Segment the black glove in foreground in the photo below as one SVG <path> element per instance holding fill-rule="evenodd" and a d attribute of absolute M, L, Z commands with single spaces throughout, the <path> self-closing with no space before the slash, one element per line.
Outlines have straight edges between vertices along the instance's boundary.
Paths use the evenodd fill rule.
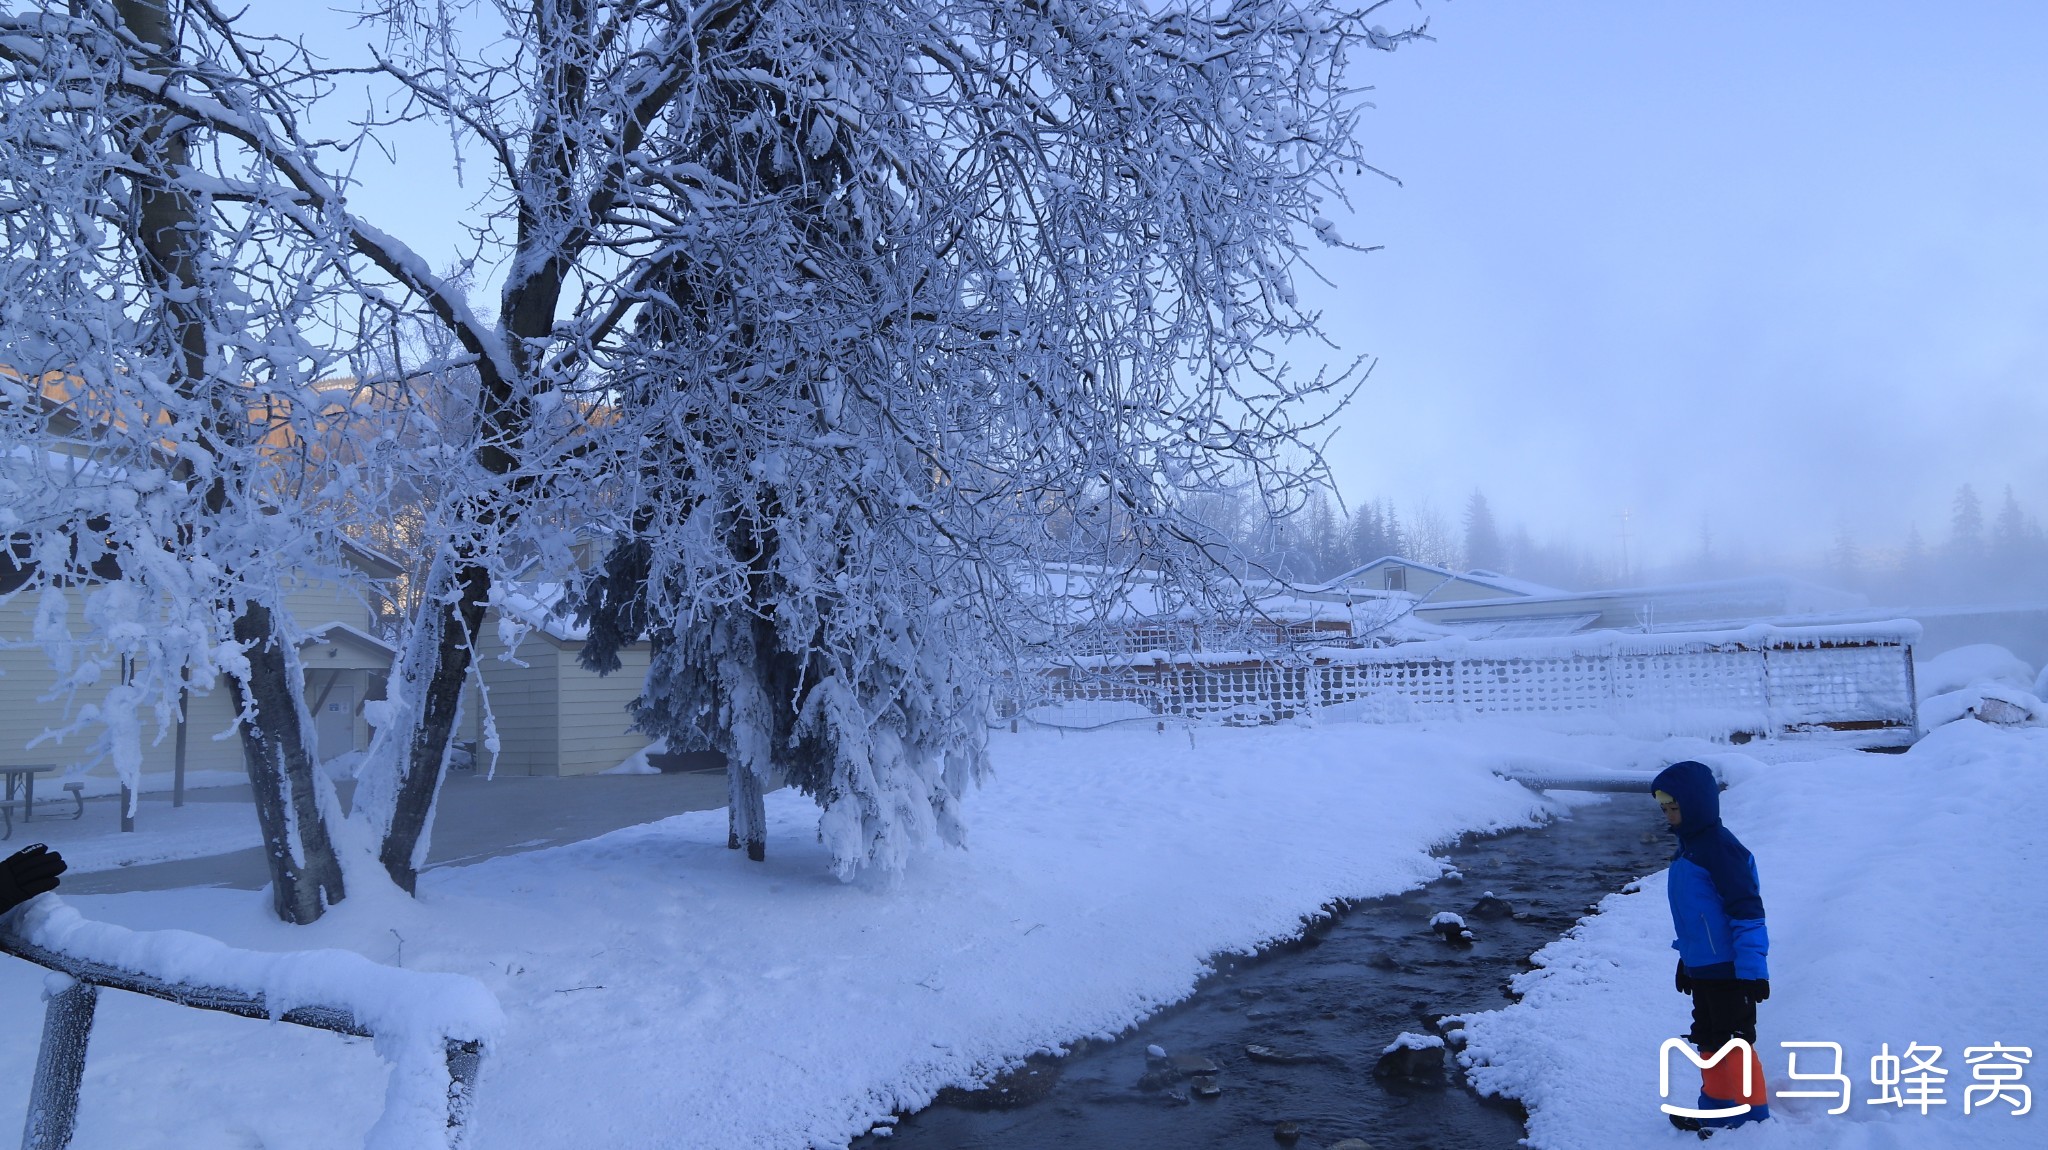
<path fill-rule="evenodd" d="M 67 867 L 60 854 L 39 843 L 29 846 L 0 862 L 0 914 L 35 896 L 55 889 L 59 883 L 58 877 Z"/>
<path fill-rule="evenodd" d="M 1682 994 L 1691 995 L 1693 991 L 1693 981 L 1686 969 L 1682 957 L 1677 964 L 1674 978 L 1676 990 Z"/>
<path fill-rule="evenodd" d="M 1768 999 L 1770 995 L 1770 988 L 1768 979 L 1753 979 L 1749 980 L 1738 980 L 1737 985 L 1741 993 L 1752 1003 L 1762 1002 Z"/>

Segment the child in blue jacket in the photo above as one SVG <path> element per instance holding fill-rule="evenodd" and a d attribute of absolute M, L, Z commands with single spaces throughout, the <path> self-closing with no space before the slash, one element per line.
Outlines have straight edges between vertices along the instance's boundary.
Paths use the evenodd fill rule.
<path fill-rule="evenodd" d="M 1675 977 L 1677 990 L 1693 997 L 1693 1021 L 1689 1041 L 1708 1059 L 1732 1038 L 1756 1042 L 1756 1004 L 1769 998 L 1766 925 L 1754 857 L 1720 821 L 1718 782 L 1708 766 L 1685 760 L 1663 770 L 1653 782 L 1656 797 L 1679 840 L 1666 882 L 1679 956 Z M 1751 1059 L 1753 1087 L 1746 1095 L 1741 1086 L 1741 1059 L 1733 1057 L 1703 1072 L 1700 1110 L 1721 1110 L 1749 1102 L 1751 1110 L 1734 1117 L 1695 1119 L 1672 1116 L 1673 1124 L 1686 1129 L 1736 1125 L 1769 1118 L 1760 1067 Z"/>

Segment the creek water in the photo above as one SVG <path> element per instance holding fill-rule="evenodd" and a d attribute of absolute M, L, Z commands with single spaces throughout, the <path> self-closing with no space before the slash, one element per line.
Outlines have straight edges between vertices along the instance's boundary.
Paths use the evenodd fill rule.
<path fill-rule="evenodd" d="M 1439 852 L 1462 874 L 1402 894 L 1348 904 L 1310 924 L 1301 937 L 1253 956 L 1222 956 L 1192 997 L 1147 1019 L 1112 1042 L 1080 1042 L 1064 1057 L 1039 1056 L 978 1091 L 946 1091 L 934 1105 L 852 1143 L 861 1150 L 966 1150 L 977 1148 L 1099 1147 L 1232 1148 L 1283 1145 L 1312 1150 L 1358 1137 L 1377 1149 L 1514 1147 L 1524 1133 L 1519 1106 L 1481 1099 L 1464 1087 L 1453 1057 L 1442 1083 L 1374 1077 L 1381 1051 L 1401 1032 L 1427 1033 L 1437 1017 L 1497 1008 L 1509 1002 L 1508 979 L 1528 966 L 1527 957 L 1576 923 L 1602 896 L 1666 865 L 1672 845 L 1662 817 L 1646 795 L 1583 804 L 1543 827 L 1466 839 Z M 1169 1054 L 1213 1061 L 1215 1095 L 1204 1098 L 1191 1081 L 1146 1052 L 1155 1044 Z M 1443 910 L 1461 915 L 1475 938 L 1465 946 L 1439 937 L 1429 920 Z M 1487 891 L 1511 905 L 1512 917 L 1483 917 L 1472 910 Z"/>

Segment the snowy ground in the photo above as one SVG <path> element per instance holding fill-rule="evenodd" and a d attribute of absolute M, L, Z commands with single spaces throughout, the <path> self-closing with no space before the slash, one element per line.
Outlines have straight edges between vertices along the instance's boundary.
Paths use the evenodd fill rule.
<path fill-rule="evenodd" d="M 1438 875 L 1430 848 L 1463 832 L 1527 824 L 1545 817 L 1547 802 L 1493 771 L 1647 770 L 1679 757 L 1705 757 L 1728 773 L 1727 818 L 1758 854 L 1772 923 L 1774 998 L 1763 1007 L 1764 1038 L 1841 1041 L 1858 1112 L 1830 1118 L 1825 1103 L 1782 1100 L 1774 1127 L 1724 1139 L 1804 1146 L 2035 1145 L 2036 1116 L 1961 1112 L 1964 1045 L 2048 1045 L 2048 1012 L 2033 985 L 2048 900 L 2038 880 L 2048 781 L 2048 729 L 2001 730 L 1968 719 L 1937 731 L 1906 756 L 1826 755 L 1775 745 L 1771 763 L 1688 739 L 1656 744 L 1491 724 L 1000 734 L 995 781 L 972 799 L 972 849 L 923 856 L 895 886 L 842 885 L 829 878 L 810 802 L 785 792 L 771 797 L 771 859 L 759 866 L 726 849 L 723 811 L 683 815 L 567 846 L 428 872 L 418 902 L 352 899 L 312 929 L 277 925 L 253 892 L 204 889 L 73 898 L 84 915 L 142 929 L 182 927 L 250 948 L 346 947 L 384 964 L 473 975 L 498 997 L 510 1021 L 485 1070 L 479 1105 L 482 1147 L 832 1147 L 953 1085 L 1081 1035 L 1110 1034 L 1190 991 L 1207 956 L 1284 936 L 1327 899 L 1392 893 Z M 369 1042 L 104 995 L 84 1087 L 79 1148 L 358 1147 L 382 1105 L 387 1072 Z M 1480 1081 L 1527 1100 L 1538 1147 L 1656 1146 L 1677 1138 L 1656 1111 L 1656 1045 L 1683 1026 L 1684 1001 L 1670 990 L 1669 924 L 1657 875 L 1546 952 L 1521 1004 L 1470 1024 Z M 1868 1060 L 1879 1042 L 1942 1044 L 1951 1104 L 1928 1116 L 1868 1105 Z M 40 969 L 0 960 L 0 993 L 19 1013 L 0 1051 L 0 1127 L 17 1120 L 34 1061 Z M 1785 1087 L 1782 1055 L 1767 1044 L 1774 1087 Z"/>
<path fill-rule="evenodd" d="M 2037 1092 L 2048 1085 L 2048 1000 L 2039 987 L 2048 932 L 2048 888 L 2041 879 L 2048 808 L 2048 727 L 2001 728 L 1965 719 L 1936 729 L 1902 757 L 1847 754 L 1765 764 L 1740 754 L 1700 755 L 1733 783 L 1723 796 L 1724 820 L 1756 855 L 1769 922 L 1772 998 L 1759 1008 L 1760 1053 L 1773 1094 L 1773 1122 L 1716 1137 L 1714 1145 L 1803 1148 L 2022 1147 L 2048 1146 L 2048 1097 L 2036 1112 L 2015 1116 L 2011 1101 L 1964 1109 L 1966 1090 L 1975 1084 L 1966 1047 L 2030 1047 L 2035 1059 L 2019 1081 Z M 1658 1111 L 1658 1046 L 1687 1028 L 1689 1003 L 1672 989 L 1671 924 L 1660 871 L 1633 893 L 1610 896 L 1599 915 L 1537 956 L 1544 968 L 1520 977 L 1521 1002 L 1468 1023 L 1475 1082 L 1520 1098 L 1530 1107 L 1530 1145 L 1550 1149 L 1686 1144 Z M 1875 1105 L 1872 1056 L 1902 1054 L 1914 1043 L 1942 1048 L 1933 1061 L 1945 1105 Z M 1839 1084 L 1788 1081 L 1784 1041 L 1839 1042 L 1853 1096 L 1846 1113 L 1830 1115 L 1838 1100 L 1777 1098 L 1780 1090 L 1840 1090 Z M 1679 1060 L 1672 1070 L 1674 1104 L 1691 1106 L 1698 1074 Z M 1828 1051 L 1801 1051 L 1801 1074 L 1833 1070 Z"/>
<path fill-rule="evenodd" d="M 841 1144 L 893 1111 L 923 1105 L 941 1088 L 1081 1035 L 1109 1034 L 1190 991 L 1208 955 L 1284 936 L 1327 899 L 1394 892 L 1439 874 L 1428 848 L 1462 832 L 1525 824 L 1543 816 L 1544 801 L 1491 770 L 1532 756 L 1613 767 L 1650 766 L 1642 744 L 1489 726 L 1389 727 L 1335 724 L 1311 728 L 999 736 L 996 780 L 973 800 L 972 849 L 926 856 L 893 888 L 839 885 L 814 839 L 815 807 L 793 794 L 773 797 L 770 862 L 757 866 L 726 850 L 723 812 L 685 815 L 561 848 L 428 873 L 418 905 L 370 906 L 353 899 L 312 929 L 270 923 L 256 894 L 215 889 L 75 898 L 85 915 L 144 929 L 183 927 L 256 949 L 338 945 L 407 968 L 467 972 L 501 999 L 510 1022 L 484 1073 L 481 1146 L 798 1147 Z M 367 1042 L 185 1010 L 112 993 L 103 999 L 85 1084 L 78 1147 L 358 1147 L 382 1102 L 385 1071 Z M 6 1105 L 20 1106 L 34 1060 L 39 970 L 0 962 L 0 992 L 23 1012 L 0 1050 Z"/>
<path fill-rule="evenodd" d="M 131 832 L 119 833 L 120 811 L 118 796 L 88 798 L 82 817 L 73 819 L 74 803 L 60 792 L 52 800 L 39 788 L 35 821 L 23 823 L 17 814 L 11 837 L 0 845 L 0 853 L 10 853 L 32 842 L 43 842 L 64 854 L 70 873 L 81 874 L 178 859 L 194 858 L 257 847 L 262 843 L 257 822 L 244 790 L 237 801 L 215 801 L 228 787 L 214 792 L 192 790 L 184 807 L 172 807 L 168 792 L 143 792 Z"/>

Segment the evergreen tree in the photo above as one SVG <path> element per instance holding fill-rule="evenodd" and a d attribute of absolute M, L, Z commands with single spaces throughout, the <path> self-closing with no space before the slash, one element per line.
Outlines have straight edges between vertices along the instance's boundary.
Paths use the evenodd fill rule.
<path fill-rule="evenodd" d="M 1319 489 L 1309 499 L 1306 509 L 1307 522 L 1303 533 L 1302 548 L 1307 561 L 1306 572 L 1312 579 L 1319 581 L 1335 577 L 1344 570 L 1345 544 L 1338 516 L 1328 491 Z"/>
<path fill-rule="evenodd" d="M 1353 515 L 1350 548 L 1351 566 L 1360 566 L 1399 552 L 1390 533 L 1391 507 L 1380 501 L 1367 501 L 1361 503 Z"/>
<path fill-rule="evenodd" d="M 1853 587 L 1862 580 L 1862 557 L 1848 526 L 1845 522 L 1838 525 L 1826 564 L 1830 577 L 1844 587 Z"/>
<path fill-rule="evenodd" d="M 1966 483 L 1959 488 L 1953 503 L 1949 549 L 1953 557 L 1965 561 L 1981 561 L 1984 548 L 1984 525 L 1981 503 L 1971 484 Z"/>
<path fill-rule="evenodd" d="M 1916 523 L 1911 523 L 1901 548 L 1898 569 L 1899 592 L 1909 599 L 1923 596 L 1928 593 L 1927 583 L 1930 573 L 1926 546 Z"/>
<path fill-rule="evenodd" d="M 1386 549 L 1383 554 L 1411 558 L 1411 539 L 1408 531 L 1402 522 L 1392 501 L 1386 500 L 1383 507 L 1383 541 Z"/>
<path fill-rule="evenodd" d="M 1464 515 L 1464 561 L 1467 568 L 1499 572 L 1506 566 L 1503 545 L 1495 519 L 1482 492 L 1475 489 L 1468 500 Z"/>
<path fill-rule="evenodd" d="M 1992 548 L 1998 560 L 2007 563 L 2016 563 L 2022 561 L 2031 541 L 2028 521 L 2016 497 L 2013 487 L 2008 483 L 2004 489 L 2003 503 L 1992 530 Z"/>

